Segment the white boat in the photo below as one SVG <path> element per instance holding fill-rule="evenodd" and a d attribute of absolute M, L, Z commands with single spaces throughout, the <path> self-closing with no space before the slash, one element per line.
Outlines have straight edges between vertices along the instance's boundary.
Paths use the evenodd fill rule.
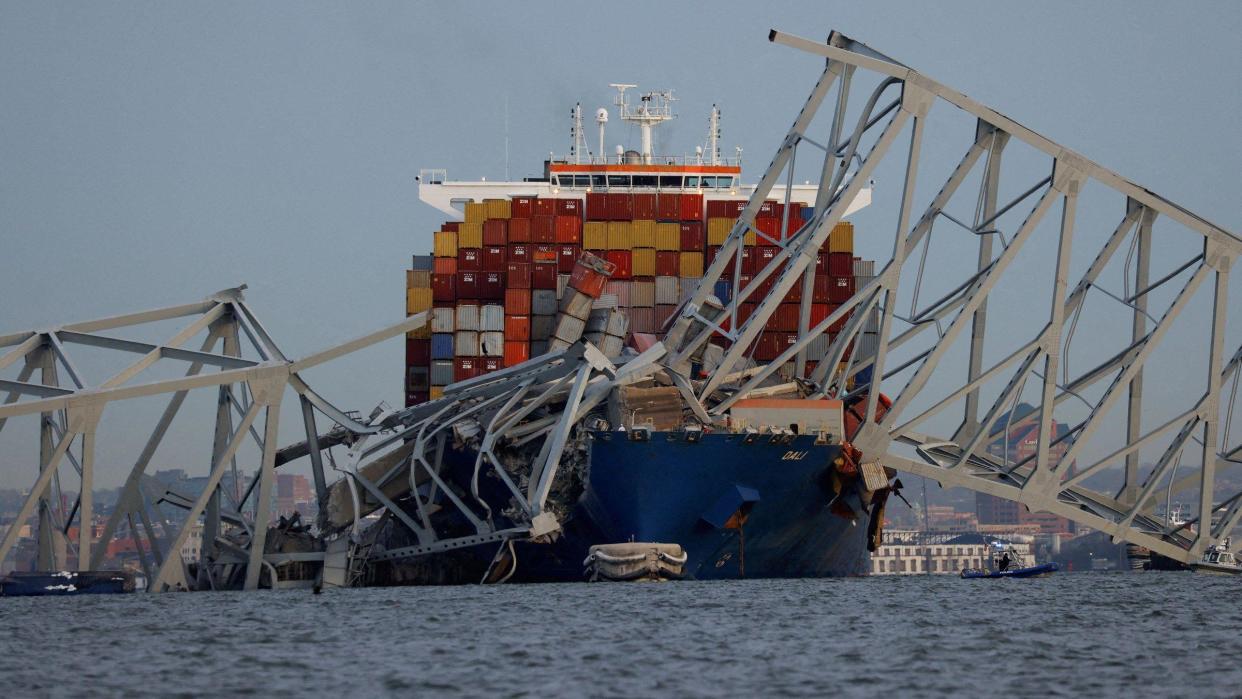
<path fill-rule="evenodd" d="M 1234 554 L 1229 549 L 1230 542 L 1228 538 L 1221 544 L 1210 546 L 1204 554 L 1201 561 L 1191 565 L 1192 570 L 1203 573 L 1221 575 L 1233 575 L 1242 574 L 1242 566 Z"/>

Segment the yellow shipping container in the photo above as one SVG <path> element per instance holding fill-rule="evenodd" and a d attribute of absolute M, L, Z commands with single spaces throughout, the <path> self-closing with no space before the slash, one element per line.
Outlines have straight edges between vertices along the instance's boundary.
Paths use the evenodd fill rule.
<path fill-rule="evenodd" d="M 702 252 L 681 252 L 679 261 L 680 271 L 679 276 L 683 278 L 699 278 L 703 276 L 704 257 Z"/>
<path fill-rule="evenodd" d="M 661 251 L 680 251 L 680 224 L 676 223 L 659 223 L 656 225 L 655 244 L 655 249 Z"/>
<path fill-rule="evenodd" d="M 744 245 L 753 246 L 757 245 L 758 238 L 756 229 L 752 227 L 749 227 L 744 235 L 743 240 Z"/>
<path fill-rule="evenodd" d="M 431 386 L 430 389 L 429 398 L 432 400 L 436 400 L 444 397 L 444 387 L 440 386 Z"/>
<path fill-rule="evenodd" d="M 656 226 L 656 222 L 652 220 L 636 220 L 632 222 L 631 232 L 632 244 L 634 249 L 647 248 L 655 248 Z"/>
<path fill-rule="evenodd" d="M 607 235 L 608 226 L 607 222 L 594 221 L 590 221 L 585 223 L 583 231 L 583 244 L 584 248 L 592 250 L 603 250 L 608 248 Z"/>
<path fill-rule="evenodd" d="M 481 248 L 483 244 L 483 223 L 460 223 L 457 235 L 457 248 Z"/>
<path fill-rule="evenodd" d="M 407 289 L 417 289 L 430 288 L 431 284 L 431 272 L 427 270 L 407 270 L 406 275 Z"/>
<path fill-rule="evenodd" d="M 406 314 L 410 315 L 430 309 L 432 306 L 432 290 L 428 287 L 422 288 L 411 288 L 407 289 L 407 297 Z"/>
<path fill-rule="evenodd" d="M 854 233 L 853 224 L 849 222 L 841 222 L 835 225 L 829 236 L 829 252 L 844 252 L 853 253 L 854 249 Z"/>
<path fill-rule="evenodd" d="M 652 277 L 656 275 L 655 268 L 656 252 L 654 248 L 647 247 L 633 248 L 631 260 L 632 275 L 636 277 Z"/>
<path fill-rule="evenodd" d="M 724 244 L 736 221 L 736 219 L 720 217 L 713 217 L 708 219 L 707 224 L 707 237 L 708 245 L 719 246 Z"/>
<path fill-rule="evenodd" d="M 450 231 L 439 231 L 434 233 L 433 240 L 433 253 L 435 257 L 457 257 L 457 233 Z"/>
<path fill-rule="evenodd" d="M 432 335 L 430 321 L 429 319 L 426 324 L 420 328 L 419 328 L 406 332 L 406 339 L 430 340 Z"/>
<path fill-rule="evenodd" d="M 466 202 L 464 209 L 465 221 L 471 223 L 482 223 L 487 217 L 485 204 L 477 202 Z"/>
<path fill-rule="evenodd" d="M 485 199 L 483 202 L 485 209 L 486 218 L 491 219 L 509 219 L 511 215 L 510 201 L 506 199 Z"/>
<path fill-rule="evenodd" d="M 607 223 L 607 247 L 611 250 L 630 250 L 632 247 L 631 223 L 627 222 L 612 221 Z"/>

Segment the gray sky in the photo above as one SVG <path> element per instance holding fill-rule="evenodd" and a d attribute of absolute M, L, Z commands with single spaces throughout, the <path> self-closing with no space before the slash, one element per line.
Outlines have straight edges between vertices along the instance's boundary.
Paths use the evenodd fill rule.
<path fill-rule="evenodd" d="M 819 71 L 816 60 L 766 41 L 769 26 L 820 39 L 833 27 L 872 45 L 1237 232 L 1242 139 L 1234 123 L 1241 109 L 1242 5 L 1231 2 L 1180 4 L 1149 2 L 1041 3 L 573 3 L 0 3 L 0 15 L 0 333 L 195 299 L 246 281 L 249 301 L 290 355 L 300 355 L 400 319 L 403 313 L 403 273 L 411 253 L 427 251 L 439 215 L 418 202 L 414 178 L 421 167 L 446 167 L 454 179 L 503 176 L 503 103 L 508 99 L 512 175 L 536 174 L 547 152 L 567 150 L 568 111 L 576 100 L 591 108 L 608 102 L 610 81 L 676 89 L 682 117 L 661 136 L 673 151 L 688 151 L 704 137 L 706 110 L 715 101 L 725 110 L 723 148 L 744 147 L 749 182 L 767 161 Z M 395 341 L 311 378 L 341 406 L 368 410 L 379 398 L 400 404 L 401 348 Z M 101 465 L 100 484 L 114 484 L 125 472 L 121 464 Z M 178 463 L 173 450 L 156 466 Z M 623 135 L 614 124 L 610 144 Z"/>

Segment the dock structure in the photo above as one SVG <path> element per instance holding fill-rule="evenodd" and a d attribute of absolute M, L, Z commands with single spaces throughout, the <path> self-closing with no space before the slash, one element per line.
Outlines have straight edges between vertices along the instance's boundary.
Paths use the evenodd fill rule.
<path fill-rule="evenodd" d="M 772 31 L 769 40 L 823 59 L 823 70 L 702 282 L 654 344 L 615 361 L 584 340 L 503 370 L 451 385 L 435 400 L 404 409 L 378 409 L 367 417 L 337 409 L 301 377 L 310 368 L 429 323 L 427 312 L 303 359 L 290 359 L 279 349 L 236 288 L 187 305 L 0 336 L 0 369 L 17 375 L 0 380 L 0 423 L 31 415 L 40 460 L 28 496 L 0 544 L 3 561 L 27 521 L 36 518 L 39 567 L 96 570 L 103 556 L 87 525 L 65 543 L 74 522 L 91 523 L 96 438 L 102 416 L 127 400 L 168 395 L 167 406 L 135 461 L 101 541 L 125 525 L 148 540 L 138 549 L 152 590 L 279 587 L 290 565 L 316 564 L 323 584 L 358 585 L 373 562 L 415 559 L 483 545 L 497 550 L 488 580 L 502 579 L 512 542 L 554 539 L 561 524 L 556 484 L 581 456 L 576 436 L 618 389 L 653 378 L 676 390 L 699 429 L 724 429 L 737 401 L 771 394 L 783 365 L 817 362 L 810 379 L 788 387 L 804 399 L 841 399 L 858 417 L 844 436 L 864 461 L 1007 499 L 1072 520 L 1187 563 L 1230 534 L 1242 516 L 1242 492 L 1218 496 L 1216 474 L 1239 465 L 1241 447 L 1231 433 L 1242 349 L 1226 342 L 1231 263 L 1242 251 L 1242 239 L 1214 224 L 860 42 L 834 32 L 823 42 Z M 889 203 L 873 192 L 872 210 L 888 205 L 895 228 L 890 257 L 851 298 L 812 326 L 809 293 L 817 251 L 882 165 L 902 179 Z M 189 391 L 216 392 L 207 488 L 197 497 L 162 496 L 161 502 L 186 509 L 186 525 L 163 547 L 152 525 L 145 473 Z M 810 159 L 822 175 L 811 218 L 783 221 L 780 236 L 759 235 L 780 251 L 743 285 L 742 250 L 760 206 L 776 189 L 790 192 L 797 162 Z M 286 550 L 272 543 L 271 489 L 276 469 L 301 457 L 310 461 L 320 513 L 311 550 Z M 781 299 L 803 284 L 799 339 L 773 361 L 755 364 L 748 352 Z M 945 179 L 930 178 L 920 165 L 925 141 L 938 131 L 929 114 L 967 121 L 936 144 L 967 132 L 963 156 Z M 137 361 L 98 383 L 79 370 L 75 345 L 134 355 Z M 1036 424 L 1037 448 L 1018 459 L 989 447 L 1007 438 L 1015 418 Z M 127 329 L 182 317 L 192 322 L 160 345 L 117 337 Z M 290 389 L 302 408 L 299 436 L 279 449 L 278 411 Z M 1175 525 L 1158 512 L 1163 499 L 1193 491 L 1197 515 Z M 377 516 L 409 539 L 406 546 L 376 548 L 364 524 Z M 219 486 L 245 453 L 259 474 L 242 494 Z M 479 492 L 480 477 L 499 479 L 512 500 L 503 517 Z M 445 450 L 452 443 L 469 443 L 477 454 L 472 470 L 446 469 Z M 204 545 L 195 566 L 179 554 L 188 530 L 201 517 Z M 143 371 L 169 361 L 189 365 L 184 377 L 139 383 Z M 1117 493 L 1092 487 L 1094 475 L 1121 467 L 1125 482 Z M 79 483 L 81 496 L 68 508 L 56 497 L 62 475 Z M 1111 211 L 1110 233 L 1092 237 L 1086 212 Z M 809 356 L 813 340 L 844 323 L 822 356 Z M 957 268 L 936 261 L 960 250 L 964 238 L 973 255 Z M 1160 386 L 1167 375 L 1192 375 L 1174 391 Z M 732 283 L 729 303 L 712 296 L 719 281 Z M 329 484 L 327 467 L 343 475 Z"/>

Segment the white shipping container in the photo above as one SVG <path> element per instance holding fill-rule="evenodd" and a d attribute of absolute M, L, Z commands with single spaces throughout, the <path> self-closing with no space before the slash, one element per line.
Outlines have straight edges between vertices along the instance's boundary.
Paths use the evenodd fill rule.
<path fill-rule="evenodd" d="M 868 333 L 878 333 L 880 329 L 881 314 L 879 308 L 874 308 L 868 315 L 864 323 L 863 330 Z"/>
<path fill-rule="evenodd" d="M 656 276 L 654 283 L 655 287 L 654 296 L 654 304 L 675 304 L 679 303 L 680 278 L 673 276 Z"/>
<path fill-rule="evenodd" d="M 602 293 L 599 298 L 595 300 L 592 307 L 596 309 L 609 309 L 618 307 L 618 299 L 614 294 Z"/>
<path fill-rule="evenodd" d="M 878 333 L 865 332 L 858 335 L 858 339 L 854 351 L 856 357 L 865 358 L 875 354 L 878 348 Z"/>
<path fill-rule="evenodd" d="M 690 278 L 680 278 L 680 291 L 677 303 L 683 303 L 693 297 L 698 288 L 699 280 Z"/>
<path fill-rule="evenodd" d="M 591 312 L 592 304 L 594 300 L 586 294 L 575 290 L 567 293 L 560 303 L 560 313 L 584 320 L 587 319 Z"/>
<path fill-rule="evenodd" d="M 627 335 L 629 327 L 629 318 L 624 312 L 618 309 L 614 309 L 609 315 L 607 324 L 604 329 L 605 333 L 623 338 Z"/>
<path fill-rule="evenodd" d="M 489 357 L 502 357 L 504 354 L 504 345 L 505 341 L 503 332 L 489 332 L 481 332 L 479 342 L 480 356 Z"/>
<path fill-rule="evenodd" d="M 478 356 L 479 333 L 475 331 L 466 331 L 458 330 L 455 336 L 454 348 L 456 357 L 473 357 Z"/>
<path fill-rule="evenodd" d="M 821 333 L 810 341 L 807 350 L 807 358 L 812 361 L 819 361 L 828 351 L 830 343 L 829 337 L 827 333 Z"/>
<path fill-rule="evenodd" d="M 461 304 L 456 307 L 455 324 L 456 331 L 472 331 L 477 332 L 479 329 L 479 306 L 474 304 Z M 475 356 L 473 355 L 458 355 L 461 356 Z"/>
<path fill-rule="evenodd" d="M 546 343 L 547 347 L 547 352 L 561 352 L 569 348 L 574 343 L 567 342 L 559 339 L 553 338 L 550 342 Z"/>
<path fill-rule="evenodd" d="M 455 321 L 455 308 L 432 308 L 431 327 L 433 333 L 451 333 L 456 330 Z"/>
<path fill-rule="evenodd" d="M 452 360 L 432 360 L 430 370 L 430 382 L 432 386 L 446 386 L 453 383 L 454 363 Z"/>
<path fill-rule="evenodd" d="M 581 319 L 571 316 L 562 314 L 558 318 L 557 325 L 553 335 L 555 339 L 558 339 L 571 344 L 581 338 L 585 327 L 585 322 Z"/>
<path fill-rule="evenodd" d="M 490 304 L 481 306 L 479 328 L 481 332 L 503 332 L 504 328 L 504 307 L 501 305 Z"/>
<path fill-rule="evenodd" d="M 556 316 L 558 309 L 558 300 L 556 294 L 550 290 L 533 290 L 531 297 L 531 315 Z"/>
<path fill-rule="evenodd" d="M 585 332 L 589 333 L 600 332 L 604 332 L 607 326 L 610 313 L 610 309 L 597 308 L 591 311 L 586 323 Z"/>
<path fill-rule="evenodd" d="M 648 281 L 633 281 L 631 284 L 631 306 L 649 308 L 655 306 L 655 286 L 654 282 Z"/>
<path fill-rule="evenodd" d="M 855 281 L 855 290 L 861 290 L 866 285 L 870 283 L 875 279 L 874 275 L 869 275 L 857 276 L 856 274 Z"/>
<path fill-rule="evenodd" d="M 865 260 L 857 258 L 853 260 L 853 275 L 856 277 L 874 277 L 875 273 L 875 260 Z"/>
<path fill-rule="evenodd" d="M 631 304 L 631 283 L 627 281 L 618 281 L 614 280 L 606 282 L 604 293 L 612 295 L 617 298 L 617 306 L 623 308 L 628 308 Z"/>
<path fill-rule="evenodd" d="M 557 285 L 556 294 L 557 298 L 562 298 L 564 295 L 570 279 L 570 275 L 562 274 L 558 274 L 557 279 Z"/>
<path fill-rule="evenodd" d="M 609 335 L 605 335 L 602 342 L 599 346 L 599 348 L 605 356 L 611 359 L 620 356 L 624 346 L 624 339 Z"/>

